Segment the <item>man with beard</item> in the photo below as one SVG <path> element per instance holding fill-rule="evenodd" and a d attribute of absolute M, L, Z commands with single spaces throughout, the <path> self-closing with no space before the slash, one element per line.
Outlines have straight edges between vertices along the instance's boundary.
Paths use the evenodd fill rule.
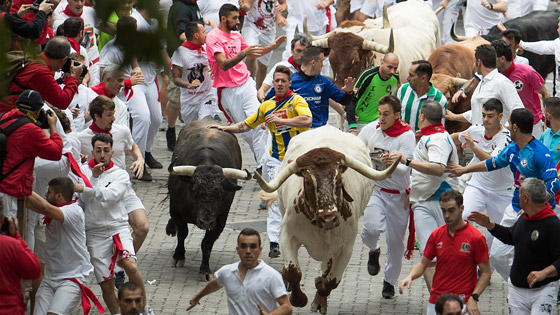
<path fill-rule="evenodd" d="M 228 299 L 229 314 L 262 314 L 266 312 L 274 312 L 274 314 L 292 314 L 292 308 L 281 275 L 274 269 L 258 258 L 262 251 L 260 234 L 252 228 L 245 228 L 239 233 L 236 250 L 241 261 L 224 266 L 215 272 L 215 277 L 200 291 L 190 300 L 189 310 L 195 307 L 199 302 L 201 298 L 216 291 L 225 286 Z"/>

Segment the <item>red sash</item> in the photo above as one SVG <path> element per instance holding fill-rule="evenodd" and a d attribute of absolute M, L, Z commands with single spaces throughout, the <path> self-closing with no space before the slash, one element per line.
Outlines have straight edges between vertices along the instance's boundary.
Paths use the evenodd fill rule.
<path fill-rule="evenodd" d="M 217 89 L 218 105 L 219 109 L 223 112 L 228 124 L 232 124 L 233 122 L 232 118 L 228 115 L 226 111 L 225 111 L 221 102 L 222 99 L 221 94 L 224 87 L 218 87 Z"/>
<path fill-rule="evenodd" d="M 409 234 L 407 242 L 407 247 L 405 251 L 404 256 L 408 261 L 412 258 L 414 249 L 415 241 L 415 230 L 414 217 L 414 213 L 411 208 L 411 206 L 409 206 Z"/>
<path fill-rule="evenodd" d="M 115 266 L 118 256 L 119 253 L 123 253 L 124 249 L 122 243 L 120 239 L 120 234 L 116 234 L 111 237 L 113 238 L 114 250 L 113 254 L 111 258 L 111 262 L 109 268 L 110 272 L 110 276 L 108 277 L 103 277 L 104 281 L 113 279 L 114 274 L 114 270 Z"/>
<path fill-rule="evenodd" d="M 92 186 L 90 182 L 86 176 L 82 173 L 80 168 L 78 164 L 73 157 L 71 153 L 68 152 L 64 154 L 67 156 L 67 157 L 70 163 L 70 168 L 72 172 L 83 180 L 86 187 L 91 188 L 92 188 Z"/>
<path fill-rule="evenodd" d="M 76 283 L 80 286 L 81 291 L 81 295 L 82 307 L 84 311 L 84 315 L 88 315 L 91 308 L 91 304 L 89 300 L 93 301 L 99 313 L 103 314 L 105 310 L 93 292 L 86 286 L 81 283 L 75 278 L 68 278 L 65 280 L 69 280 Z"/>

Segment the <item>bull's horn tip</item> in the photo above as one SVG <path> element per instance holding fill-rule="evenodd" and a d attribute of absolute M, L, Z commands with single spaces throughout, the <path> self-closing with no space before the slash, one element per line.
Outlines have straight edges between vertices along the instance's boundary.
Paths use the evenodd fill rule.
<path fill-rule="evenodd" d="M 244 169 L 246 173 L 246 178 L 244 179 L 249 180 L 253 179 L 252 178 L 252 175 L 250 173 L 247 169 Z"/>

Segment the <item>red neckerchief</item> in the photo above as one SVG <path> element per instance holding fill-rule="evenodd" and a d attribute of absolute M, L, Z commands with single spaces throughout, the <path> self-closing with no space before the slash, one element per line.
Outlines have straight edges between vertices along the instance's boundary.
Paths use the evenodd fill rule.
<path fill-rule="evenodd" d="M 438 133 L 442 133 L 446 130 L 445 129 L 444 125 L 440 123 L 436 123 L 423 128 L 420 131 L 422 136 L 435 134 Z"/>
<path fill-rule="evenodd" d="M 276 103 L 278 103 L 286 99 L 292 95 L 293 93 L 293 91 L 292 90 L 288 90 L 284 96 L 280 98 L 280 97 L 277 96 L 277 94 L 275 94 Z"/>
<path fill-rule="evenodd" d="M 184 41 L 181 45 L 181 46 L 191 50 L 198 50 L 198 53 L 201 54 L 202 54 L 202 51 L 205 51 L 204 47 L 201 45 L 196 44 L 189 41 Z"/>
<path fill-rule="evenodd" d="M 102 129 L 95 124 L 95 122 L 91 122 L 93 123 L 88 127 L 95 133 L 102 133 L 110 135 L 112 139 L 112 135 L 109 131 Z"/>
<path fill-rule="evenodd" d="M 88 162 L 88 166 L 93 169 L 98 163 L 93 159 L 90 159 Z M 109 165 L 105 167 L 105 170 L 107 170 L 111 169 L 114 165 L 113 161 L 110 161 Z"/>
<path fill-rule="evenodd" d="M 407 124 L 407 123 L 399 118 L 400 119 L 397 119 L 393 125 L 386 130 L 382 130 L 383 133 L 390 137 L 397 137 L 406 132 L 413 129 Z M 380 128 L 380 125 L 378 123 L 377 128 Z"/>
<path fill-rule="evenodd" d="M 551 216 L 556 216 L 556 215 L 552 209 L 552 208 L 547 202 L 546 205 L 540 210 L 536 213 L 529 217 L 526 214 L 523 216 L 524 220 L 529 221 L 535 221 L 544 219 Z"/>
<path fill-rule="evenodd" d="M 290 56 L 288 60 L 289 63 L 297 70 L 299 70 L 301 66 L 299 66 L 296 64 L 295 63 L 294 58 L 293 60 L 293 56 Z"/>
<path fill-rule="evenodd" d="M 43 224 L 47 225 L 48 224 L 52 222 L 52 218 L 45 216 L 43 218 Z M 61 205 L 57 205 L 59 208 L 64 206 L 69 205 L 76 202 L 78 199 L 78 197 L 77 197 L 72 201 Z"/>
<path fill-rule="evenodd" d="M 68 40 L 70 44 L 71 48 L 79 54 L 80 52 L 80 44 L 75 40 L 73 38 L 67 37 Z"/>
<path fill-rule="evenodd" d="M 132 87 L 132 83 L 130 78 L 126 79 L 125 78 L 124 85 L 124 93 L 127 99 L 127 102 L 131 98 L 134 92 Z"/>
<path fill-rule="evenodd" d="M 103 82 L 100 82 L 100 83 L 90 88 L 99 95 L 103 95 L 108 97 L 108 98 L 112 99 L 117 95 L 113 94 L 109 94 Z"/>
<path fill-rule="evenodd" d="M 46 63 L 48 67 L 51 71 L 53 70 L 52 67 L 51 63 L 44 53 L 45 52 L 41 52 L 39 55 L 39 57 L 43 59 Z"/>
<path fill-rule="evenodd" d="M 61 12 L 63 13 L 70 17 L 81 17 L 81 13 L 80 15 L 74 14 L 74 13 L 70 11 L 68 4 L 65 9 Z"/>
<path fill-rule="evenodd" d="M 332 32 L 331 31 L 331 27 L 332 23 L 331 19 L 332 19 L 330 6 L 328 6 L 324 9 L 326 10 L 326 14 L 328 21 L 327 27 L 326 29 L 326 33 Z"/>
<path fill-rule="evenodd" d="M 514 62 L 512 62 L 511 66 L 507 68 L 507 69 L 502 72 L 503 75 L 507 77 L 509 77 L 513 71 L 514 71 L 516 66 Z"/>

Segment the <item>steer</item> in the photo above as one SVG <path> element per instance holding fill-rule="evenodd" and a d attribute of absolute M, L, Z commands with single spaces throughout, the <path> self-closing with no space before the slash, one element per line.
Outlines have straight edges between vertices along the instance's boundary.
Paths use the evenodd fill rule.
<path fill-rule="evenodd" d="M 366 147 L 358 138 L 328 125 L 301 134 L 292 139 L 288 150 L 276 178 L 269 183 L 265 182 L 256 172 L 255 177 L 263 190 L 270 193 L 278 190 L 279 205 L 283 215 L 280 239 L 284 262 L 282 275 L 290 293 L 291 304 L 300 308 L 307 304 L 307 296 L 301 291 L 300 284 L 302 275 L 297 256 L 299 246 L 304 245 L 312 258 L 321 262 L 322 276 L 315 278 L 316 294 L 310 310 L 327 313 L 327 298 L 332 290 L 336 288 L 351 257 L 353 245 L 358 231 L 358 220 L 362 215 L 373 190 L 374 180 L 382 180 L 390 176 L 399 162 L 382 172 L 374 170 Z"/>
<path fill-rule="evenodd" d="M 188 234 L 187 222 L 193 224 L 206 231 L 201 247 L 203 255 L 199 273 L 201 280 L 211 280 L 212 272 L 209 266 L 209 257 L 214 243 L 222 232 L 225 226 L 230 207 L 236 191 L 242 188 L 237 185 L 237 179 L 247 180 L 251 178 L 248 172 L 240 170 L 242 162 L 241 151 L 236 137 L 229 133 L 215 129 L 207 129 L 207 125 L 216 123 L 209 116 L 202 120 L 194 122 L 184 127 L 180 133 L 172 157 L 172 162 L 169 168 L 168 186 L 170 202 L 170 218 L 166 227 L 166 234 L 172 236 L 177 235 L 177 244 L 173 257 L 173 266 L 182 267 L 185 261 L 185 251 L 184 242 Z"/>

